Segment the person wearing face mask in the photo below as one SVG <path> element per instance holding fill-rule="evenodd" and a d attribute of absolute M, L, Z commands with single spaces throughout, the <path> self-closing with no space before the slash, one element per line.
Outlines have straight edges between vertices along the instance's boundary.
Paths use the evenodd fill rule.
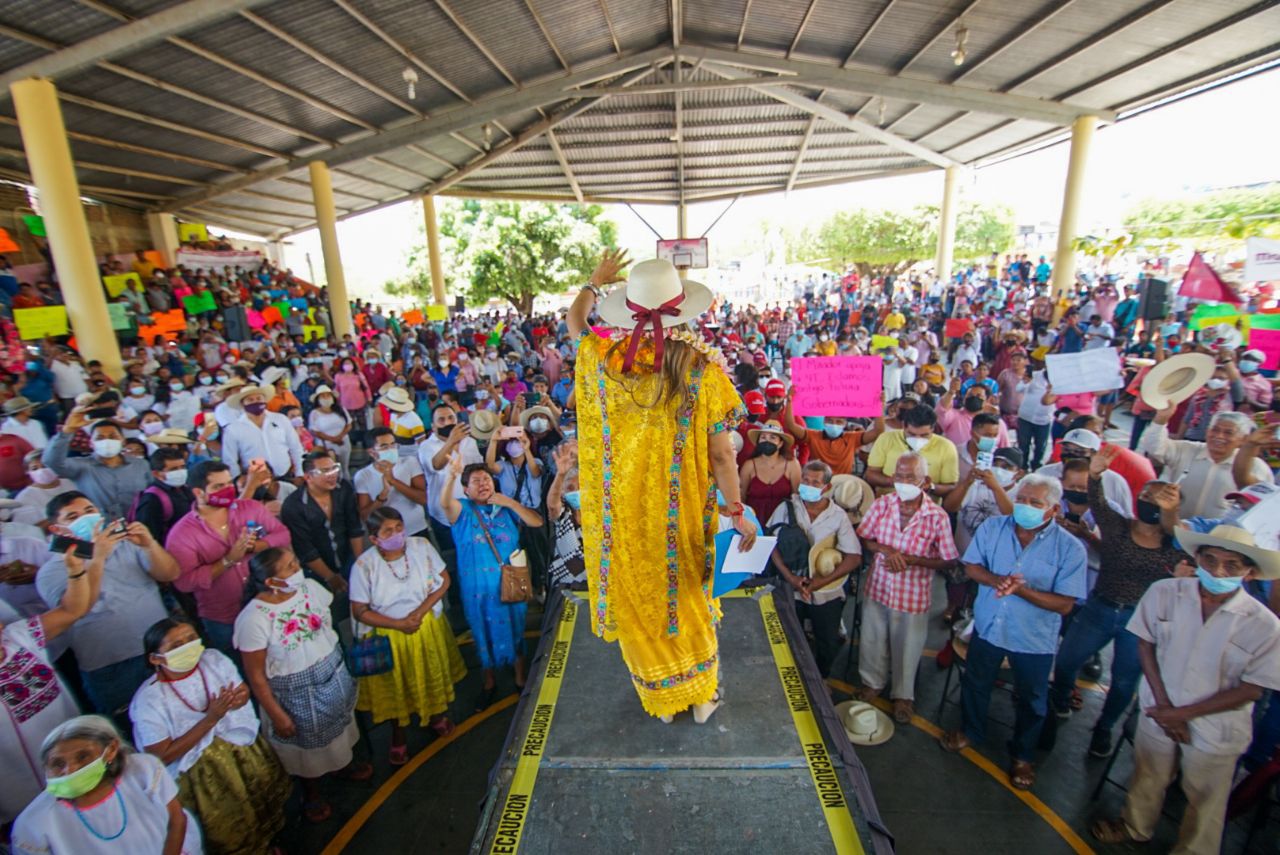
<path fill-rule="evenodd" d="M 998 415 L 998 410 L 984 385 L 971 385 L 962 395 L 962 405 L 958 408 L 953 405 L 961 387 L 960 378 L 954 378 L 948 392 L 939 399 L 934 408 L 940 432 L 955 445 L 960 446 L 967 442 L 972 431 L 973 422 L 976 416 L 984 412 Z M 997 447 L 1005 447 L 1010 445 L 1008 431 L 1003 421 L 997 420 Z"/>
<path fill-rule="evenodd" d="M 313 398 L 315 406 L 310 413 L 307 423 L 308 428 L 317 442 L 317 447 L 328 449 L 336 457 L 344 471 L 348 471 L 351 452 L 351 441 L 349 436 L 353 426 L 351 418 L 337 401 L 335 393 L 328 386 L 320 385 L 315 390 Z"/>
<path fill-rule="evenodd" d="M 370 433 L 372 463 L 357 472 L 353 480 L 361 518 L 366 519 L 373 510 L 382 507 L 391 507 L 400 513 L 406 530 L 412 537 L 427 537 L 426 507 L 427 503 L 426 480 L 421 464 L 415 455 L 402 456 L 391 428 L 375 428 Z"/>
<path fill-rule="evenodd" d="M 139 413 L 152 408 L 155 402 L 155 398 L 149 391 L 145 380 L 139 377 L 129 377 L 124 389 L 125 393 L 122 397 L 122 403 L 135 413 Z"/>
<path fill-rule="evenodd" d="M 1153 481 L 1144 487 L 1137 501 L 1138 517 L 1131 520 L 1116 511 L 1103 494 L 1100 478 L 1119 449 L 1109 447 L 1094 455 L 1089 464 L 1087 502 L 1102 537 L 1098 578 L 1082 608 L 1074 615 L 1058 650 L 1049 701 L 1058 720 L 1071 716 L 1070 694 L 1082 665 L 1108 643 L 1114 642 L 1110 684 L 1102 710 L 1094 728 L 1088 753 L 1095 757 L 1109 757 L 1112 750 L 1112 729 L 1129 709 L 1141 673 L 1136 636 L 1124 631 L 1145 591 L 1156 581 L 1175 575 L 1175 569 L 1186 556 L 1161 525 L 1162 507 L 1155 499 L 1164 495 L 1159 489 L 1163 482 Z"/>
<path fill-rule="evenodd" d="M 48 532 L 93 545 L 91 562 L 102 565 L 101 583 L 91 589 L 90 619 L 76 624 L 67 635 L 75 654 L 82 682 L 95 710 L 109 716 L 126 707 L 135 688 L 146 678 L 147 668 L 137 630 L 168 614 L 157 584 L 175 581 L 180 571 L 177 561 L 156 542 L 145 527 L 137 523 L 128 524 L 122 533 L 117 526 L 120 520 L 104 516 L 83 493 L 72 491 L 54 497 L 48 504 Z M 68 589 L 67 557 L 55 554 L 36 574 L 35 586 L 41 598 L 51 608 L 61 602 Z"/>
<path fill-rule="evenodd" d="M 487 468 L 496 481 L 500 492 L 530 509 L 541 511 L 542 501 L 543 466 L 533 451 L 530 435 L 526 433 L 504 440 L 491 441 L 486 449 L 485 462 Z M 501 448 L 501 460 L 498 454 Z"/>
<path fill-rule="evenodd" d="M 145 852 L 195 854 L 204 851 L 199 822 L 180 805 L 177 786 L 158 759 L 145 753 L 135 753 L 106 716 L 84 715 L 64 720 L 39 743 L 14 768 L 29 768 L 36 763 L 40 782 L 33 799 L 15 822 L 10 841 L 14 852 L 66 853 Z"/>
<path fill-rule="evenodd" d="M 448 619 L 443 614 L 443 600 L 452 581 L 443 559 L 425 537 L 407 537 L 401 517 L 393 508 L 382 508 L 372 512 L 365 525 L 374 546 L 361 554 L 353 568 L 351 583 L 352 612 L 358 636 L 375 635 L 389 639 L 394 667 L 387 673 L 360 678 L 357 709 L 370 712 L 374 723 L 392 721 L 390 763 L 394 766 L 404 765 L 408 756 L 404 730 L 415 714 L 442 738 L 452 734 L 454 725 L 446 713 L 455 696 L 454 685 L 464 677 L 466 669 Z"/>
<path fill-rule="evenodd" d="M 807 536 L 810 549 L 804 566 L 788 567 L 780 549 L 775 548 L 770 558 L 772 565 L 793 589 L 796 612 L 801 621 L 809 620 L 813 628 L 813 653 L 820 672 L 826 678 L 840 649 L 840 622 L 845 602 L 844 579 L 861 566 L 862 550 L 852 525 L 844 509 L 832 501 L 830 485 L 833 475 L 830 467 L 820 461 L 812 461 L 804 467 L 797 491 L 774 510 L 766 525 L 771 532 L 775 526 L 795 525 Z M 823 549 L 835 549 L 839 555 L 829 573 L 823 574 L 815 564 Z"/>
<path fill-rule="evenodd" d="M 442 350 L 438 352 L 433 366 L 430 370 L 430 374 L 439 393 L 452 392 L 458 392 L 457 382 L 460 372 L 458 366 L 451 360 L 447 351 Z"/>
<path fill-rule="evenodd" d="M 367 408 L 373 397 L 373 392 L 353 358 L 347 357 L 340 359 L 338 372 L 334 374 L 334 391 L 337 402 L 343 409 L 351 422 L 352 442 L 363 445 L 367 441 L 364 436 L 367 423 Z"/>
<path fill-rule="evenodd" d="M 1248 414 L 1269 412 L 1274 397 L 1272 384 L 1268 378 L 1259 372 L 1266 359 L 1266 353 L 1256 349 L 1243 351 L 1236 365 L 1239 376 L 1233 380 L 1233 386 L 1238 386 L 1243 394 L 1236 406 L 1236 410 Z"/>
<path fill-rule="evenodd" d="M 548 568 L 548 577 L 550 585 L 576 586 L 580 590 L 585 590 L 586 572 L 582 538 L 579 473 L 577 467 L 577 446 L 575 441 L 566 441 L 556 447 L 553 459 L 556 473 L 547 494 L 547 518 L 552 521 L 552 552 Z"/>
<path fill-rule="evenodd" d="M 955 446 L 949 439 L 936 433 L 937 417 L 934 410 L 913 403 L 911 407 L 899 410 L 902 429 L 886 429 L 874 443 L 868 458 L 865 478 L 873 486 L 879 488 L 882 493 L 894 486 L 892 474 L 895 470 L 897 458 L 906 452 L 916 452 L 925 458 L 929 469 L 929 491 L 938 496 L 944 496 L 953 489 L 959 479 L 958 454 Z"/>
<path fill-rule="evenodd" d="M 867 582 L 859 652 L 859 674 L 862 685 L 854 691 L 856 701 L 870 702 L 884 690 L 892 673 L 893 718 L 900 723 L 908 723 L 914 711 L 915 677 L 927 634 L 934 572 L 949 570 L 958 557 L 947 512 L 925 496 L 929 481 L 927 460 L 919 453 L 909 452 L 898 456 L 893 473 L 894 492 L 875 499 L 857 529 L 865 548 L 875 555 Z"/>
<path fill-rule="evenodd" d="M 124 516 L 138 493 L 145 489 L 151 480 L 149 464 L 144 460 L 126 458 L 122 453 L 125 437 L 116 422 L 104 420 L 89 423 L 85 414 L 90 405 L 73 409 L 60 432 L 45 449 L 42 458 L 43 463 L 61 477 L 69 479 L 111 520 Z M 93 453 L 91 457 L 70 458 L 68 454 L 73 436 L 84 427 L 88 429 Z"/>
<path fill-rule="evenodd" d="M 365 547 L 364 532 L 359 520 L 358 504 L 353 487 L 341 477 L 341 467 L 330 452 L 318 449 L 305 457 L 303 462 L 304 486 L 290 494 L 283 503 L 280 518 L 289 531 L 293 549 L 304 566 L 336 595 L 347 593 L 350 566 Z M 346 603 L 337 598 L 335 621 L 345 617 Z"/>
<path fill-rule="evenodd" d="M 1006 658 L 1012 670 L 1017 712 L 1010 752 L 1012 759 L 1008 777 L 1013 788 L 1028 790 L 1035 784 L 1033 759 L 1048 710 L 1049 681 L 1063 616 L 1069 614 L 1087 590 L 1087 560 L 1084 546 L 1055 522 L 1062 495 L 1062 485 L 1055 479 L 1037 474 L 1025 475 L 1014 493 L 1014 514 L 988 519 L 978 530 L 962 557 L 967 576 L 979 586 L 962 684 L 963 729 L 944 734 L 939 741 L 945 750 L 957 753 L 984 740 L 991 693 Z"/>
<path fill-rule="evenodd" d="M 1126 628 L 1135 636 L 1143 673 L 1139 696 L 1140 715 L 1134 741 L 1134 771 L 1128 783 L 1124 808 L 1118 818 L 1098 820 L 1090 829 L 1095 837 L 1108 844 L 1151 840 L 1160 816 L 1167 788 L 1180 768 L 1187 803 L 1173 852 L 1220 852 L 1228 800 L 1240 755 L 1245 751 L 1253 731 L 1252 708 L 1265 689 L 1280 690 L 1280 619 L 1241 589 L 1246 579 L 1280 579 L 1280 552 L 1261 547 L 1247 530 L 1222 524 L 1206 534 L 1179 527 L 1176 539 L 1197 563 L 1193 577 L 1157 580 L 1147 588 Z"/>
<path fill-rule="evenodd" d="M 174 585 L 178 590 L 194 595 L 198 617 L 212 646 L 232 657 L 236 655 L 232 640 L 233 624 L 243 602 L 249 575 L 248 558 L 269 548 L 290 545 L 290 533 L 262 503 L 239 497 L 229 467 L 219 461 L 206 461 L 193 468 L 187 480 L 195 502 L 191 508 L 171 526 L 165 544 L 183 568 Z"/>
<path fill-rule="evenodd" d="M 244 386 L 239 389 L 229 402 L 233 407 L 242 410 L 242 415 L 228 426 L 222 438 L 222 457 L 230 468 L 233 479 L 248 469 L 254 459 L 264 459 L 273 476 L 277 478 L 297 477 L 302 473 L 301 465 L 304 454 L 299 437 L 286 416 L 267 411 L 267 401 L 271 396 L 271 389 L 255 386 Z"/>
<path fill-rule="evenodd" d="M 1195 442 L 1205 442 L 1210 422 L 1216 414 L 1231 411 L 1235 404 L 1243 401 L 1243 392 L 1241 388 L 1240 401 L 1236 401 L 1231 389 L 1231 385 L 1227 366 L 1219 364 L 1205 386 L 1197 390 L 1186 403 L 1186 408 L 1174 438 Z"/>
<path fill-rule="evenodd" d="M 209 852 L 263 852 L 284 826 L 284 806 L 292 791 L 292 783 L 263 734 L 247 688 L 234 663 L 219 650 L 205 649 L 192 623 L 167 617 L 150 625 L 142 638 L 147 660 L 154 673 L 137 689 L 129 708 L 135 745 L 161 761 L 177 784 L 179 802 L 199 818 L 204 845 Z"/>
<path fill-rule="evenodd" d="M 168 401 L 166 405 L 166 415 L 169 426 L 185 431 L 193 430 L 195 417 L 201 410 L 201 399 L 192 391 L 188 390 L 181 378 L 173 378 L 168 381 Z"/>
<path fill-rule="evenodd" d="M 802 475 L 800 464 L 792 454 L 793 439 L 776 420 L 768 420 L 761 427 L 747 431 L 753 450 L 750 458 L 741 465 L 739 473 L 743 504 L 749 506 L 760 520 L 769 520 L 777 508 L 799 488 Z"/>
<path fill-rule="evenodd" d="M 1061 480 L 1063 472 L 1063 463 L 1072 459 L 1090 460 L 1103 450 L 1102 441 L 1096 432 L 1083 428 L 1075 428 L 1065 434 L 1060 446 L 1060 456 L 1063 462 L 1048 464 L 1037 469 L 1036 473 Z M 1101 477 L 1103 490 L 1108 499 L 1127 516 L 1135 506 L 1132 493 L 1128 483 L 1120 474 L 1107 469 Z M 1114 460 L 1116 455 L 1110 454 L 1108 460 Z"/>
<path fill-rule="evenodd" d="M 158 542 L 164 543 L 174 522 L 187 514 L 194 502 L 194 496 L 187 484 L 188 473 L 186 452 L 177 446 L 165 445 L 157 447 L 149 459 L 154 482 L 140 493 L 131 508 L 128 517 L 144 525 Z"/>
<path fill-rule="evenodd" d="M 446 404 L 438 404 L 431 411 L 432 433 L 418 447 L 418 459 L 427 478 L 428 496 L 428 512 L 436 542 L 442 552 L 449 553 L 454 547 L 450 524 L 441 505 L 442 496 L 447 491 L 460 492 L 460 487 L 448 471 L 450 459 L 458 454 L 465 465 L 483 463 L 483 457 L 469 427 L 459 423 L 456 412 Z"/>
<path fill-rule="evenodd" d="M 271 548 L 255 555 L 250 563 L 250 584 L 253 595 L 236 618 L 232 640 L 241 657 L 247 682 L 259 707 L 266 738 L 286 771 L 299 778 L 303 788 L 303 814 L 310 822 L 323 822 L 332 812 L 319 789 L 319 780 L 331 772 L 346 780 L 365 781 L 374 771 L 368 762 L 353 761 L 352 747 L 360 737 L 355 719 L 356 685 L 346 667 L 330 615 L 331 593 L 314 580 L 308 580 L 292 550 Z M 277 620 L 278 613 L 289 613 L 291 620 Z"/>
<path fill-rule="evenodd" d="M 364 351 L 364 365 L 362 371 L 368 390 L 380 390 L 384 385 L 392 380 L 393 376 L 378 350 L 371 347 Z"/>
<path fill-rule="evenodd" d="M 41 452 L 32 450 L 23 459 L 30 485 L 21 489 L 13 498 L 20 505 L 10 511 L 10 519 L 14 522 L 41 527 L 45 524 L 47 503 L 55 496 L 77 489 L 70 480 L 60 478 L 55 471 L 45 466 L 41 459 Z"/>
<path fill-rule="evenodd" d="M 877 417 L 873 425 L 865 430 L 850 430 L 848 418 L 836 416 L 823 416 L 821 429 L 812 429 L 796 419 L 792 413 L 792 409 L 789 405 L 784 412 L 791 433 L 798 436 L 809 452 L 811 459 L 821 461 L 831 468 L 833 474 L 852 474 L 857 453 L 862 446 L 872 443 L 885 429 L 883 414 Z"/>

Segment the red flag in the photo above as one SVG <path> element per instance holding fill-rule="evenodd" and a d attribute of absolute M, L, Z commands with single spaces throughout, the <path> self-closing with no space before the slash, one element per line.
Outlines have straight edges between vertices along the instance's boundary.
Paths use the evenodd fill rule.
<path fill-rule="evenodd" d="M 1243 301 L 1218 275 L 1203 259 L 1201 253 L 1195 252 L 1180 284 L 1178 293 L 1183 296 L 1199 300 L 1241 305 Z"/>

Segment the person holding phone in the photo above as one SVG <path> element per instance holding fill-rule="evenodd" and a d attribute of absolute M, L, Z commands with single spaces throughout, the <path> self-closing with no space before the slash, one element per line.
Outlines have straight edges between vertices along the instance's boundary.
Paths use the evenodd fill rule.
<path fill-rule="evenodd" d="M 91 423 L 88 416 L 95 408 L 94 403 L 73 408 L 60 432 L 45 449 L 42 458 L 43 463 L 61 477 L 69 479 L 109 519 L 123 517 L 132 505 L 135 497 L 149 486 L 151 479 L 150 466 L 146 460 L 128 458 L 123 455 L 124 434 L 116 422 L 104 419 Z M 72 439 L 82 428 L 88 429 L 93 453 L 91 457 L 68 457 Z"/>

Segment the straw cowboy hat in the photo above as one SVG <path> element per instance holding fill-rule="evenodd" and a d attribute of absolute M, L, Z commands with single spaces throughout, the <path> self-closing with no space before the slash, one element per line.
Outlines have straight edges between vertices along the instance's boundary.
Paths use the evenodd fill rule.
<path fill-rule="evenodd" d="M 158 445 L 171 445 L 188 444 L 193 441 L 185 431 L 177 428 L 166 428 L 146 439 L 151 443 Z"/>
<path fill-rule="evenodd" d="M 1195 532 L 1188 528 L 1180 527 L 1176 528 L 1176 537 L 1183 550 L 1193 555 L 1202 546 L 1216 547 L 1238 553 L 1248 558 L 1256 564 L 1258 575 L 1264 579 L 1280 579 L 1280 552 L 1264 548 L 1258 545 L 1252 533 L 1242 527 L 1219 524 L 1206 534 Z"/>
<path fill-rule="evenodd" d="M 286 369 L 276 366 L 272 366 L 262 371 L 260 378 L 260 385 L 265 387 L 274 385 L 279 380 L 287 376 L 288 373 Z"/>
<path fill-rule="evenodd" d="M 820 588 L 825 586 L 825 580 L 832 575 L 843 558 L 842 553 L 835 548 L 835 536 L 831 535 L 815 543 L 811 548 L 808 559 L 810 570 L 810 577 Z"/>
<path fill-rule="evenodd" d="M 831 489 L 831 498 L 843 509 L 850 512 L 855 512 L 859 520 L 865 516 L 875 498 L 874 491 L 866 481 L 856 476 L 849 474 L 840 474 L 833 477 L 830 485 Z"/>
<path fill-rule="evenodd" d="M 476 410 L 469 416 L 470 436 L 479 442 L 489 441 L 501 426 L 498 416 L 490 410 Z"/>
<path fill-rule="evenodd" d="M 14 415 L 34 408 L 38 405 L 33 403 L 23 396 L 19 395 L 5 401 L 3 405 L 3 411 L 5 415 Z"/>
<path fill-rule="evenodd" d="M 1211 355 L 1198 353 L 1176 354 L 1152 368 L 1146 375 L 1140 387 L 1141 401 L 1156 409 L 1162 409 L 1190 398 L 1197 390 L 1203 387 L 1215 370 L 1215 360 Z"/>
<path fill-rule="evenodd" d="M 691 280 L 681 280 L 677 269 L 669 262 L 659 258 L 633 264 L 625 286 L 617 288 L 601 300 L 597 307 L 597 313 L 604 322 L 615 327 L 634 330 L 623 364 L 624 370 L 630 370 L 638 345 L 646 331 L 651 331 L 654 343 L 654 370 L 662 364 L 664 329 L 685 324 L 705 312 L 713 302 L 713 294 L 704 284 Z"/>
<path fill-rule="evenodd" d="M 215 392 L 228 396 L 237 389 L 247 384 L 246 381 L 238 377 L 232 377 L 226 382 L 215 387 Z"/>
<path fill-rule="evenodd" d="M 258 393 L 268 400 L 275 396 L 274 387 L 266 387 L 254 385 L 243 385 L 237 389 L 227 397 L 226 401 L 231 408 L 239 409 L 243 409 L 243 401 L 247 397 Z"/>
<path fill-rule="evenodd" d="M 313 390 L 310 400 L 314 400 L 320 396 L 327 394 L 332 396 L 336 399 L 336 395 L 331 387 L 325 384 L 321 384 Z"/>
<path fill-rule="evenodd" d="M 406 389 L 394 385 L 384 393 L 378 401 L 381 405 L 394 412 L 404 413 L 414 411 L 414 403 Z"/>
<path fill-rule="evenodd" d="M 526 431 L 530 430 L 529 425 L 529 421 L 536 416 L 540 415 L 546 418 L 549 424 L 555 425 L 555 417 L 551 410 L 543 406 L 534 406 L 521 412 L 519 418 L 520 424 Z"/>
<path fill-rule="evenodd" d="M 848 701 L 836 705 L 835 710 L 845 730 L 846 736 L 852 744 L 863 746 L 872 746 L 881 744 L 889 740 L 893 735 L 895 727 L 891 718 L 872 704 L 858 701 Z"/>
<path fill-rule="evenodd" d="M 748 431 L 748 437 L 753 445 L 758 445 L 762 434 L 774 435 L 784 443 L 784 451 L 789 451 L 794 442 L 794 438 L 784 430 L 781 424 L 777 420 L 772 420 L 764 423 L 761 427 L 752 429 Z"/>

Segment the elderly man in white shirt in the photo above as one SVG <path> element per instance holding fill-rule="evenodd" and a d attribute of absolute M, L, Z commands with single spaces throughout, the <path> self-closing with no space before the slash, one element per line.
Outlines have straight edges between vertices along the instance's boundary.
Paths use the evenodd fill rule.
<path fill-rule="evenodd" d="M 1178 405 L 1172 404 L 1157 412 L 1150 426 L 1143 432 L 1137 449 L 1163 468 L 1162 480 L 1180 485 L 1182 498 L 1179 516 L 1183 519 L 1199 516 L 1214 518 L 1222 518 L 1233 506 L 1224 497 L 1237 489 L 1233 473 L 1233 463 L 1240 447 L 1254 429 L 1254 422 L 1245 414 L 1231 411 L 1218 413 L 1211 419 L 1204 442 L 1170 439 L 1167 425 Z M 1254 458 L 1251 462 L 1249 472 L 1254 482 L 1274 483 L 1273 474 L 1264 461 Z"/>
<path fill-rule="evenodd" d="M 1067 432 L 1063 438 L 1061 446 L 1061 457 L 1063 461 L 1075 458 L 1087 459 L 1101 450 L 1102 444 L 1101 438 L 1090 430 L 1078 428 Z M 1134 505 L 1131 489 L 1127 481 L 1118 473 L 1108 470 L 1103 472 L 1102 483 L 1104 497 L 1126 518 L 1132 518 Z M 1053 477 L 1061 481 L 1063 474 L 1063 463 L 1052 463 L 1039 468 L 1035 473 Z"/>
<path fill-rule="evenodd" d="M 255 386 L 244 386 L 228 401 L 229 405 L 244 412 L 227 426 L 222 439 L 222 459 L 229 466 L 233 479 L 248 470 L 251 462 L 258 458 L 264 459 L 275 478 L 301 477 L 303 450 L 298 434 L 288 418 L 282 414 L 267 412 L 266 400 L 273 395 L 272 389 Z"/>
<path fill-rule="evenodd" d="M 31 414 L 37 405 L 32 403 L 25 397 L 17 396 L 4 402 L 3 411 L 6 417 L 0 425 L 0 434 L 10 434 L 22 437 L 36 450 L 43 450 L 48 444 L 48 436 L 42 423 L 34 419 Z"/>

